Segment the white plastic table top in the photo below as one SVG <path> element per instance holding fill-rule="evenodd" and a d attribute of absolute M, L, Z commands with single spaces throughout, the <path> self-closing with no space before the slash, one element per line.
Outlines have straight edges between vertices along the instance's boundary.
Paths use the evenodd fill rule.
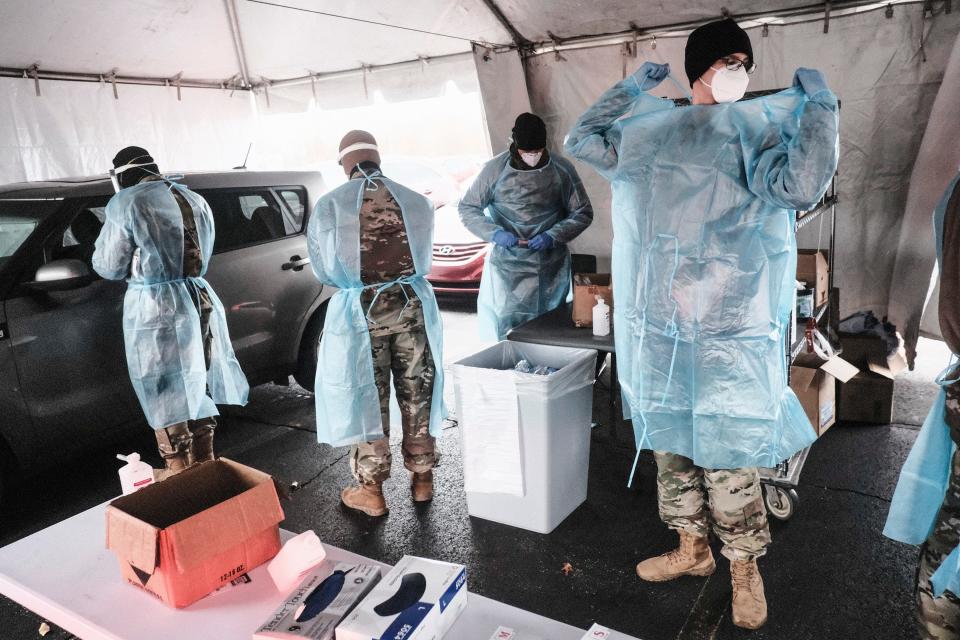
<path fill-rule="evenodd" d="M 0 593 L 84 640 L 214 640 L 246 640 L 283 601 L 284 595 L 276 590 L 263 565 L 250 573 L 251 582 L 222 590 L 184 609 L 174 609 L 122 581 L 116 556 L 105 548 L 105 503 L 0 549 Z M 586 631 L 470 593 L 467 607 L 446 637 L 461 640 L 489 640 L 500 625 L 515 630 L 515 640 L 580 640 Z M 329 560 L 370 563 L 375 561 L 326 544 Z M 637 640 L 622 634 L 612 634 L 609 640 Z M 295 535 L 281 529 L 283 541 Z M 386 570 L 390 566 L 378 562 Z"/>

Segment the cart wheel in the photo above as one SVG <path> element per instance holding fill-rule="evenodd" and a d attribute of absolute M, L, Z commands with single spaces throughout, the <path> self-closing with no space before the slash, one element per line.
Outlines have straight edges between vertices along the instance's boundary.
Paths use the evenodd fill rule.
<path fill-rule="evenodd" d="M 799 498 L 795 489 L 786 489 L 773 485 L 764 485 L 764 492 L 765 502 L 769 514 L 778 520 L 785 521 L 789 520 L 795 513 L 799 502 Z"/>

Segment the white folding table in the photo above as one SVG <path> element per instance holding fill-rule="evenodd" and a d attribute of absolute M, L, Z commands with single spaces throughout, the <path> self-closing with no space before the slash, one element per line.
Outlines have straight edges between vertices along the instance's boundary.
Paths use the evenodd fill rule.
<path fill-rule="evenodd" d="M 247 640 L 283 601 L 286 595 L 277 591 L 263 566 L 250 572 L 251 581 L 221 590 L 184 609 L 174 609 L 121 580 L 117 557 L 105 548 L 105 507 L 104 503 L 0 549 L 0 593 L 84 640 Z M 513 629 L 517 640 L 580 640 L 586 631 L 471 593 L 466 608 L 447 636 L 459 640 L 489 640 L 500 625 Z M 326 544 L 329 560 L 374 563 L 369 559 Z M 638 640 L 623 634 L 613 633 L 609 640 Z M 281 530 L 284 542 L 295 534 Z M 386 572 L 390 566 L 378 562 Z"/>

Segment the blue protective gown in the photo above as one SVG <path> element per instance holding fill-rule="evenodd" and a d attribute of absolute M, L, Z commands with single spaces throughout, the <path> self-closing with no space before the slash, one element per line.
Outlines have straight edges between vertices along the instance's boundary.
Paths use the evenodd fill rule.
<path fill-rule="evenodd" d="M 901 471 L 883 532 L 886 537 L 909 544 L 921 545 L 932 533 L 950 481 L 951 463 L 955 448 L 946 419 L 945 403 L 947 394 L 941 389 Z M 944 560 L 931 579 L 934 596 L 939 598 L 945 590 L 960 594 L 960 546 Z M 944 224 L 948 202 L 956 189 L 960 188 L 960 174 L 950 185 L 934 213 L 934 228 L 938 263 L 942 263 Z M 960 355 L 954 354 L 952 363 L 945 371 L 953 371 Z M 936 382 L 942 386 L 952 383 L 941 375 Z"/>
<path fill-rule="evenodd" d="M 554 309 L 565 301 L 571 286 L 570 253 L 566 245 L 584 231 L 592 222 L 593 210 L 577 172 L 569 161 L 552 153 L 547 165 L 539 169 L 519 170 L 511 167 L 511 153 L 507 151 L 489 160 L 459 203 L 460 219 L 468 229 L 484 241 L 491 242 L 496 231 L 505 230 L 527 241 L 542 232 L 554 239 L 555 247 L 542 251 L 534 251 L 520 246 L 509 248 L 494 245 L 484 265 L 477 305 L 481 340 L 501 341 L 511 329 Z"/>
<path fill-rule="evenodd" d="M 360 211 L 366 179 L 358 178 L 348 182 L 322 197 L 317 203 L 308 225 L 308 249 L 315 275 L 324 284 L 340 289 L 329 301 L 320 345 L 315 384 L 318 442 L 341 446 L 376 440 L 384 437 L 378 390 L 375 381 L 370 337 L 365 309 L 360 298 L 367 287 L 361 279 L 360 241 Z M 401 208 L 416 271 L 414 275 L 398 281 L 410 287 L 421 301 L 428 340 L 436 367 L 430 421 L 430 434 L 439 438 L 446 413 L 443 401 L 442 323 L 433 290 L 425 276 L 431 271 L 434 218 L 433 204 L 423 196 L 379 175 L 376 180 L 388 188 Z M 372 286 L 383 290 L 397 283 L 391 282 Z"/>
<path fill-rule="evenodd" d="M 153 429 L 160 429 L 181 422 L 218 415 L 216 404 L 245 405 L 250 387 L 232 349 L 222 303 L 203 277 L 188 278 L 183 275 L 183 220 L 181 210 L 170 190 L 174 189 L 186 199 L 194 214 L 205 273 L 212 254 L 215 234 L 213 217 L 208 202 L 182 185 L 157 180 L 141 182 L 114 195 L 107 204 L 105 224 L 96 242 L 92 265 L 103 278 L 114 280 L 127 279 L 128 285 L 124 300 L 123 326 L 129 376 L 148 422 Z M 210 321 L 212 343 L 210 368 L 206 367 L 199 315 L 195 306 L 192 287 L 206 289 L 213 306 Z M 139 248 L 139 268 L 132 269 L 134 251 Z"/>
<path fill-rule="evenodd" d="M 662 450 L 685 456 L 704 468 L 771 467 L 813 442 L 815 434 L 787 380 L 785 345 L 793 305 L 796 258 L 793 210 L 809 209 L 821 199 L 836 170 L 838 155 L 838 104 L 832 92 L 820 91 L 812 100 L 797 88 L 738 103 L 681 107 L 643 92 L 632 76 L 612 87 L 579 120 L 564 143 L 569 153 L 593 166 L 612 183 L 614 322 L 616 348 L 625 409 L 632 415 L 638 449 Z"/>

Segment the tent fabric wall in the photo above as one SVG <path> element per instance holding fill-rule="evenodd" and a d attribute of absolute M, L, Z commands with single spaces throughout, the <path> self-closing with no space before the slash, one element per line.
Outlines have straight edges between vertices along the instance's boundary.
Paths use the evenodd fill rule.
<path fill-rule="evenodd" d="M 145 147 L 160 161 L 163 171 L 227 169 L 241 163 L 253 134 L 253 108 L 250 93 L 202 89 L 182 89 L 179 102 L 175 88 L 123 85 L 118 88 L 120 98 L 115 100 L 111 84 L 41 81 L 41 96 L 36 96 L 33 80 L 0 78 L 0 183 L 100 174 L 112 167 L 111 160 L 119 149 L 133 144 Z"/>
<path fill-rule="evenodd" d="M 474 58 L 479 86 L 487 88 L 481 94 L 485 125 L 489 136 L 491 153 L 495 156 L 509 148 L 513 124 L 520 113 L 529 112 L 531 108 L 529 95 L 522 62 L 517 52 L 512 51 L 498 54 L 482 48 L 474 48 Z"/>
<path fill-rule="evenodd" d="M 889 19 L 880 10 L 833 18 L 825 35 L 822 19 L 796 24 L 770 24 L 765 38 L 758 27 L 749 29 L 759 67 L 750 88 L 758 90 L 788 86 L 798 65 L 820 68 L 842 101 L 836 282 L 841 289 L 841 312 L 868 309 L 885 316 L 910 175 L 925 127 L 960 26 L 960 11 L 925 19 L 921 5 L 897 6 Z M 651 42 L 641 42 L 638 58 L 624 58 L 620 45 L 545 54 L 527 59 L 526 71 L 533 109 L 547 120 L 553 148 L 559 150 L 564 136 L 578 117 L 607 88 L 648 59 L 670 63 L 679 82 L 687 82 L 683 74 L 683 53 L 686 37 L 658 37 L 655 50 Z M 573 244 L 573 250 L 609 257 L 611 241 L 610 186 L 591 169 L 578 165 L 596 211 L 595 224 Z M 816 246 L 820 240 L 818 225 L 810 225 L 799 239 L 801 246 Z M 679 90 L 667 81 L 656 90 L 657 94 L 677 98 Z M 484 83 L 481 76 L 482 92 L 497 95 L 496 83 Z"/>
<path fill-rule="evenodd" d="M 896 263 L 890 290 L 890 319 L 900 327 L 906 341 L 908 356 L 912 363 L 918 336 L 921 331 L 929 337 L 941 338 L 937 316 L 939 288 L 934 291 L 924 313 L 924 303 L 935 262 L 935 252 L 932 227 L 932 213 L 948 185 L 960 169 L 960 36 L 955 41 L 923 138 L 912 174 L 896 257 Z M 925 314 L 921 328 L 921 313 Z"/>

